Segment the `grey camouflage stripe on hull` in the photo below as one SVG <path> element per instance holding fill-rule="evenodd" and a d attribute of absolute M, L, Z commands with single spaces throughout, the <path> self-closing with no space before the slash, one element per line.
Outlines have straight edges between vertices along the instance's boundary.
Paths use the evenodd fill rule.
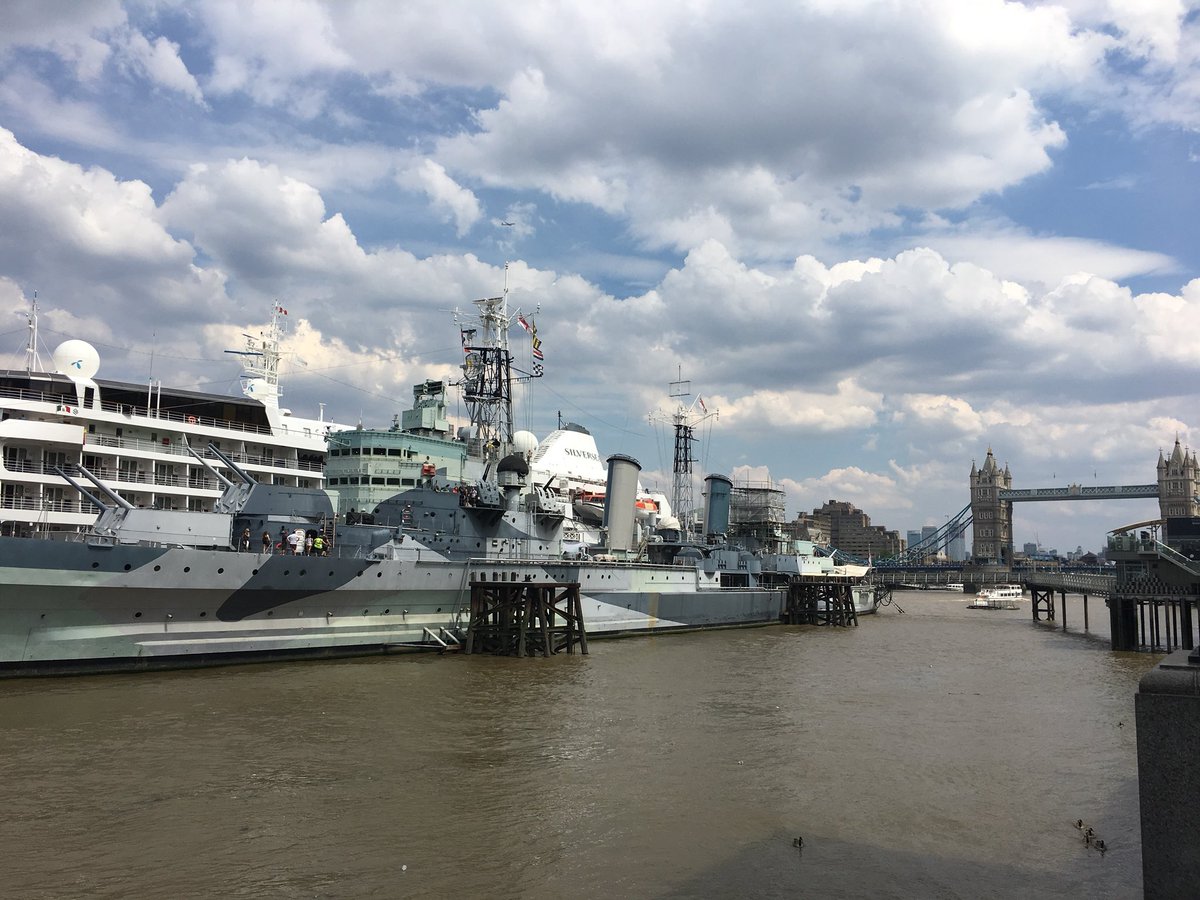
<path fill-rule="evenodd" d="M 376 560 L 345 559 L 316 557 L 297 557 L 273 556 L 259 568 L 256 574 L 221 604 L 216 613 L 218 620 L 232 622 L 279 607 L 290 602 L 333 591 L 366 574 L 367 570 L 379 564 Z M 295 577 L 308 577 L 307 565 L 316 569 L 317 584 L 298 588 L 289 582 L 294 570 Z"/>

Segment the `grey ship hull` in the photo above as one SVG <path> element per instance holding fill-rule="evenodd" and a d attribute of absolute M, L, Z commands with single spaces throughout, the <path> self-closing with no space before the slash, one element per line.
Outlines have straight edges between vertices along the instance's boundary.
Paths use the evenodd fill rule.
<path fill-rule="evenodd" d="M 594 562 L 478 560 L 463 564 L 416 550 L 409 559 L 351 559 L 236 553 L 230 551 L 0 538 L 0 676 L 199 666 L 269 659 L 345 656 L 401 651 L 433 634 L 466 628 L 470 581 L 497 580 L 579 582 L 588 637 L 778 623 L 785 593 L 757 588 L 723 589 L 703 583 L 703 575 L 690 568 Z"/>

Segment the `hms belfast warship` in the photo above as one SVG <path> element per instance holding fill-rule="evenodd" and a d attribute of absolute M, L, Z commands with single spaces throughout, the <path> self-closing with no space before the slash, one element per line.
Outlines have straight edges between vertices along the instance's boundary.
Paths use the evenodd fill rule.
<path fill-rule="evenodd" d="M 609 457 L 602 553 L 590 554 L 563 537 L 570 499 L 531 478 L 529 455 L 513 444 L 511 393 L 515 375 L 507 337 L 511 323 L 506 293 L 476 303 L 477 329 L 464 330 L 463 389 L 476 441 L 486 450 L 483 476 L 470 482 L 450 480 L 443 467 L 349 522 L 336 516 L 336 496 L 320 488 L 266 483 L 210 442 L 207 457 L 188 447 L 197 464 L 224 487 L 211 510 L 137 508 L 81 464 L 59 474 L 100 511 L 92 527 L 66 540 L 0 536 L 0 674 L 49 674 L 117 669 L 145 669 L 375 653 L 460 640 L 467 623 L 472 585 L 483 582 L 576 584 L 588 636 L 777 623 L 787 592 L 760 584 L 760 565 L 749 552 L 656 534 L 654 518 L 638 515 L 637 461 L 621 454 Z M 323 556 L 279 553 L 274 536 L 297 532 L 322 538 L 328 545 Z M 723 533 L 729 506 L 710 502 L 705 532 Z M 239 539 L 247 530 L 254 537 L 248 550 Z"/>

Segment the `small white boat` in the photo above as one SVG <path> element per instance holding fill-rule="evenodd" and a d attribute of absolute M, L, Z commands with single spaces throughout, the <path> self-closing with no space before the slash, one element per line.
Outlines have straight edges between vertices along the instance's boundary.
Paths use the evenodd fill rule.
<path fill-rule="evenodd" d="M 965 588 L 964 584 L 960 582 L 948 582 L 928 585 L 927 590 L 943 591 L 959 593 L 963 593 Z"/>
<path fill-rule="evenodd" d="M 1000 584 L 989 588 L 981 590 L 967 606 L 972 609 L 1017 609 L 1019 600 L 1023 599 L 1023 587 L 1019 584 Z"/>

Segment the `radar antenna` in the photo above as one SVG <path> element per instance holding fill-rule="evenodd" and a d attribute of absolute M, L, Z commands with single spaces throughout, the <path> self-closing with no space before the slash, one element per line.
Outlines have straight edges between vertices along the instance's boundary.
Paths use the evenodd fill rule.
<path fill-rule="evenodd" d="M 695 515 L 693 467 L 694 462 L 693 447 L 697 439 L 695 435 L 696 427 L 708 420 L 719 418 L 719 409 L 709 410 L 699 394 L 689 404 L 686 399 L 691 396 L 690 381 L 682 379 L 680 366 L 677 380 L 669 383 L 669 397 L 678 402 L 675 411 L 671 414 L 656 413 L 651 416 L 651 422 L 670 422 L 674 432 L 673 479 L 671 498 L 672 509 L 679 520 L 683 541 L 688 540 Z"/>

